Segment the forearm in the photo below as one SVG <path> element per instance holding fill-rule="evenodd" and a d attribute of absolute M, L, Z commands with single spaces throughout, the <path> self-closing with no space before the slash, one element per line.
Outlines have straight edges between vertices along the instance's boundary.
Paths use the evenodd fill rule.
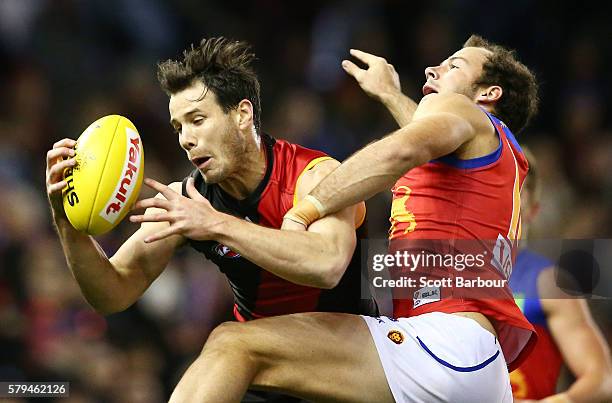
<path fill-rule="evenodd" d="M 386 107 L 400 127 L 402 127 L 410 123 L 418 105 L 411 99 L 400 92 L 396 94 L 381 96 L 380 100 L 383 104 Z"/>
<path fill-rule="evenodd" d="M 552 395 L 540 400 L 538 400 L 538 402 L 545 403 L 576 403 L 565 393 L 557 393 L 559 394 Z M 529 400 L 529 402 L 536 402 L 533 400 Z"/>
<path fill-rule="evenodd" d="M 604 338 L 591 316 L 586 300 L 564 297 L 566 298 L 542 299 L 542 307 L 547 317 L 547 324 L 563 357 L 565 363 L 576 379 L 562 395 L 569 398 L 571 402 L 607 402 L 612 400 L 611 390 L 612 384 L 612 366 L 610 358 L 610 351 Z M 565 294 L 558 289 L 554 287 L 556 270 L 552 267 L 541 272 L 538 278 L 538 291 L 543 295 L 557 295 L 562 298 Z"/>
<path fill-rule="evenodd" d="M 368 199 L 383 190 L 387 190 L 406 172 L 421 163 L 421 159 L 419 155 L 406 148 L 403 137 L 405 134 L 400 130 L 365 147 L 345 161 L 319 184 L 310 194 L 320 202 L 323 208 L 321 217 L 346 207 Z"/>
<path fill-rule="evenodd" d="M 66 219 L 60 218 L 54 220 L 67 263 L 85 298 L 93 308 L 102 314 L 106 314 L 122 310 L 131 305 L 130 290 L 125 280 L 110 262 L 105 253 L 96 241 L 90 236 L 74 229 Z M 130 301 L 126 302 L 129 297 Z"/>
<path fill-rule="evenodd" d="M 322 234 L 304 231 L 281 231 L 253 224 L 234 217 L 228 217 L 221 233 L 216 235 L 215 239 L 264 269 L 279 277 L 297 284 L 321 288 L 331 288 L 335 286 L 348 264 L 350 259 L 340 252 L 333 242 L 329 242 Z"/>
<path fill-rule="evenodd" d="M 577 378 L 577 379 L 568 390 L 562 394 L 569 398 L 568 402 L 576 403 L 597 402 L 608 402 L 612 397 L 610 393 L 610 375 L 605 376 L 603 370 L 595 370 L 591 372 Z"/>
<path fill-rule="evenodd" d="M 319 218 L 361 201 L 366 200 L 379 192 L 390 188 L 406 172 L 431 160 L 451 153 L 474 136 L 474 130 L 469 122 L 455 114 L 449 113 L 440 113 L 417 119 L 386 137 L 365 147 L 345 161 L 334 171 L 322 180 L 317 187 L 306 196 L 303 205 L 308 205 L 304 211 L 298 211 L 297 222 L 310 223 Z M 298 205 L 288 213 L 291 217 L 297 216 L 296 211 L 302 206 Z"/>

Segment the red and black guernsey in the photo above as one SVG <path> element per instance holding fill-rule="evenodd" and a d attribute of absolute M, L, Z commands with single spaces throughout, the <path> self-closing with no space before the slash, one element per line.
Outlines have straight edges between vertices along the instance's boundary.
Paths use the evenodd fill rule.
<path fill-rule="evenodd" d="M 264 317 L 295 313 L 316 311 L 354 313 L 374 316 L 379 313 L 373 298 L 361 299 L 360 241 L 342 279 L 335 288 L 328 290 L 294 284 L 265 270 L 216 241 L 201 241 L 189 240 L 190 245 L 216 264 L 227 277 L 234 295 L 234 315 L 239 322 Z M 331 158 L 322 152 L 309 149 L 263 134 L 261 138 L 266 154 L 266 172 L 264 178 L 252 194 L 240 201 L 230 196 L 216 184 L 207 184 L 197 168 L 189 175 L 194 178 L 196 189 L 207 198 L 214 208 L 222 212 L 233 215 L 263 226 L 277 229 L 281 227 L 283 216 L 295 203 L 295 189 L 300 176 L 318 163 Z M 357 232 L 358 239 L 365 237 L 365 225 L 361 225 Z M 186 177 L 183 181 L 182 192 L 186 196 Z"/>

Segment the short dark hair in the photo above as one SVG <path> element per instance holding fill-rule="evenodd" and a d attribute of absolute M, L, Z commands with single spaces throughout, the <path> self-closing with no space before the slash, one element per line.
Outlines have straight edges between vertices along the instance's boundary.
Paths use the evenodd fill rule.
<path fill-rule="evenodd" d="M 261 112 L 260 99 L 260 84 L 251 64 L 256 58 L 249 44 L 243 41 L 236 41 L 221 37 L 203 38 L 197 47 L 193 45 L 184 51 L 182 60 L 168 60 L 158 63 L 157 70 L 157 77 L 161 87 L 168 95 L 172 95 L 192 85 L 195 80 L 200 80 L 209 90 L 214 92 L 221 107 L 225 113 L 234 108 L 244 99 L 249 100 L 253 106 L 255 128 L 259 133 Z"/>
<path fill-rule="evenodd" d="M 499 45 L 492 43 L 477 35 L 473 35 L 464 43 L 463 47 L 479 47 L 484 48 L 492 52 L 484 64 L 481 76 L 476 80 L 475 85 L 499 85 L 503 91 L 502 97 L 495 105 L 495 115 L 507 125 L 516 135 L 523 130 L 537 111 L 539 102 L 537 81 L 534 73 L 517 59 L 515 51 L 507 49 Z"/>

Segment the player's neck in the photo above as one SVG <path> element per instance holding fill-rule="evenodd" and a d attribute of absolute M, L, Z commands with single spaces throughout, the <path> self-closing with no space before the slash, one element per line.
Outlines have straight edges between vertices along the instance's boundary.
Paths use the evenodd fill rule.
<path fill-rule="evenodd" d="M 255 191 L 265 176 L 266 168 L 266 164 L 265 145 L 260 137 L 248 141 L 247 148 L 241 159 L 240 168 L 234 173 L 218 185 L 229 195 L 238 200 L 242 200 L 246 198 Z"/>

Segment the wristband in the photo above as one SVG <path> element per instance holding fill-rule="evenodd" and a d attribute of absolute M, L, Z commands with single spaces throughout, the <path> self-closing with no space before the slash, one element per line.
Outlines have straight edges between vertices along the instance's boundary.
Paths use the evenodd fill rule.
<path fill-rule="evenodd" d="M 301 224 L 307 227 L 313 222 L 321 218 L 321 214 L 323 207 L 321 203 L 314 197 L 308 194 L 304 199 L 300 200 L 296 205 L 285 214 L 284 218 Z"/>

